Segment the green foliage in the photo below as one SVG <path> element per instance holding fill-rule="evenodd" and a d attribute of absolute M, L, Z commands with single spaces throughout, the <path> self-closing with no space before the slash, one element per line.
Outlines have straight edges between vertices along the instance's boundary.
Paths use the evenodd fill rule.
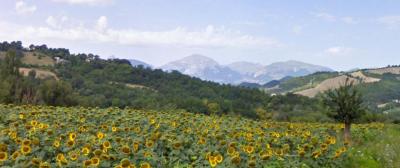
<path fill-rule="evenodd" d="M 354 167 L 377 168 L 385 167 L 388 168 L 394 168 L 400 166 L 400 146 L 398 142 L 400 141 L 400 127 L 397 125 L 387 125 L 383 130 L 379 132 L 375 132 L 367 129 L 368 134 L 354 133 L 354 139 L 357 143 L 354 144 L 351 150 L 349 150 L 349 158 L 348 156 L 344 163 L 348 167 Z"/>
<path fill-rule="evenodd" d="M 327 106 L 333 111 L 332 116 L 332 117 L 338 121 L 343 122 L 346 124 L 350 124 L 355 121 L 355 120 L 360 118 L 365 111 L 363 105 L 363 99 L 361 93 L 354 88 L 354 83 L 349 80 L 349 78 L 347 78 L 343 86 L 340 87 L 336 89 L 328 91 L 326 94 L 324 101 Z"/>

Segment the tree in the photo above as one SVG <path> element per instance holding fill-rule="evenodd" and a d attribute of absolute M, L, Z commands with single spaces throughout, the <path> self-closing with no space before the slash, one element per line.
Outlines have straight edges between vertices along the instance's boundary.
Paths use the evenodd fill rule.
<path fill-rule="evenodd" d="M 4 103 L 11 103 L 16 101 L 16 96 L 15 96 L 17 91 L 20 86 L 20 80 L 21 76 L 19 72 L 19 68 L 21 64 L 19 57 L 17 55 L 16 51 L 12 49 L 11 49 L 9 50 L 8 50 L 6 55 L 4 59 L 1 61 L 0 68 L 0 101 Z"/>
<path fill-rule="evenodd" d="M 363 102 L 361 93 L 355 89 L 354 85 L 354 81 L 350 81 L 348 77 L 345 82 L 342 86 L 338 88 L 333 90 L 329 90 L 324 97 L 324 104 L 329 107 L 332 112 L 335 112 L 330 116 L 339 122 L 343 122 L 345 126 L 344 131 L 344 138 L 346 142 L 351 143 L 351 124 L 356 120 L 360 118 L 364 112 Z"/>

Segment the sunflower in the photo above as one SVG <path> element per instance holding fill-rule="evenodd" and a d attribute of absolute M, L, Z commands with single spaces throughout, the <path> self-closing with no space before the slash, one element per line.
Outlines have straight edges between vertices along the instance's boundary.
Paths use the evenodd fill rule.
<path fill-rule="evenodd" d="M 332 136 L 329 136 L 327 142 L 327 144 L 331 144 L 332 145 L 336 143 L 336 138 Z"/>
<path fill-rule="evenodd" d="M 0 152 L 0 162 L 3 162 L 7 160 L 8 158 L 8 153 L 4 152 Z"/>
<path fill-rule="evenodd" d="M 147 158 L 148 158 L 152 157 L 152 153 L 148 152 L 144 152 L 143 156 Z"/>
<path fill-rule="evenodd" d="M 145 146 L 148 148 L 150 148 L 154 145 L 154 141 L 152 140 L 146 140 Z"/>
<path fill-rule="evenodd" d="M 304 157 L 305 153 L 305 152 L 304 148 L 302 148 L 297 151 L 297 152 L 300 157 Z"/>
<path fill-rule="evenodd" d="M 209 156 L 208 158 L 210 166 L 213 167 L 214 167 L 218 164 L 217 163 L 216 159 L 214 159 L 214 156 Z"/>
<path fill-rule="evenodd" d="M 118 128 L 114 126 L 113 128 L 112 126 L 112 132 L 114 132 L 118 131 Z"/>
<path fill-rule="evenodd" d="M 32 143 L 32 144 L 37 146 L 38 145 L 40 144 L 40 140 L 37 138 L 33 138 Z"/>
<path fill-rule="evenodd" d="M 339 151 L 338 149 L 335 153 L 334 157 L 333 158 L 335 159 L 339 157 L 340 157 L 341 153 L 340 149 Z"/>
<path fill-rule="evenodd" d="M 176 142 L 173 144 L 173 148 L 176 150 L 180 149 L 182 145 L 182 143 L 178 142 Z"/>
<path fill-rule="evenodd" d="M 52 166 L 47 162 L 44 162 L 40 163 L 40 164 L 39 168 L 49 168 Z"/>
<path fill-rule="evenodd" d="M 131 152 L 129 146 L 125 145 L 121 148 L 121 152 L 124 154 L 129 155 Z"/>
<path fill-rule="evenodd" d="M 198 141 L 199 142 L 197 143 L 202 145 L 206 143 L 206 139 L 202 137 L 200 137 Z"/>
<path fill-rule="evenodd" d="M 139 150 L 139 142 L 134 142 L 133 145 L 133 149 L 135 153 Z"/>
<path fill-rule="evenodd" d="M 90 160 L 85 160 L 83 163 L 83 167 L 89 167 L 92 163 L 92 161 Z"/>
<path fill-rule="evenodd" d="M 273 152 L 270 150 L 262 152 L 261 151 L 260 156 L 262 160 L 267 160 L 272 157 Z"/>
<path fill-rule="evenodd" d="M 75 145 L 75 141 L 73 140 L 68 140 L 67 143 L 68 148 L 69 147 L 73 147 Z"/>
<path fill-rule="evenodd" d="M 111 148 L 111 143 L 109 141 L 105 141 L 105 143 L 104 141 L 102 145 L 103 147 L 103 148 L 107 149 Z"/>
<path fill-rule="evenodd" d="M 102 150 L 98 149 L 93 152 L 95 156 L 99 156 L 104 152 Z"/>
<path fill-rule="evenodd" d="M 41 159 L 34 157 L 36 158 L 32 158 L 31 162 L 32 164 L 37 166 L 41 164 L 40 163 L 43 161 Z"/>
<path fill-rule="evenodd" d="M 8 148 L 9 147 L 5 144 L 0 144 L 0 152 L 7 152 Z"/>
<path fill-rule="evenodd" d="M 236 165 L 239 165 L 241 161 L 241 160 L 240 156 L 235 156 L 231 158 L 231 162 Z"/>
<path fill-rule="evenodd" d="M 26 155 L 30 153 L 32 149 L 31 148 L 30 146 L 23 145 L 20 149 L 20 150 L 23 155 Z"/>
<path fill-rule="evenodd" d="M 38 128 L 40 129 L 44 129 L 45 128 L 45 124 L 43 123 L 39 123 Z"/>
<path fill-rule="evenodd" d="M 235 154 L 236 150 L 234 147 L 228 147 L 227 150 L 228 155 L 233 156 Z"/>
<path fill-rule="evenodd" d="M 322 146 L 320 146 L 323 152 L 327 151 L 328 147 L 328 144 L 324 143 L 322 144 L 320 145 Z"/>
<path fill-rule="evenodd" d="M 84 147 L 83 149 L 82 147 L 82 153 L 86 156 L 90 153 L 90 149 L 88 147 Z"/>
<path fill-rule="evenodd" d="M 60 153 L 58 155 L 57 153 L 56 160 L 57 162 L 62 163 L 67 163 L 67 161 L 64 155 L 65 154 Z"/>
<path fill-rule="evenodd" d="M 78 159 L 79 155 L 77 152 L 70 152 L 69 155 L 70 160 L 74 161 Z"/>
<path fill-rule="evenodd" d="M 151 168 L 151 165 L 147 162 L 142 163 L 140 164 L 140 168 Z"/>
<path fill-rule="evenodd" d="M 229 147 L 236 148 L 237 144 L 236 142 L 232 142 L 228 144 Z"/>
<path fill-rule="evenodd" d="M 277 149 L 275 152 L 276 155 L 280 157 L 281 157 L 285 154 L 284 153 L 283 149 Z"/>
<path fill-rule="evenodd" d="M 251 167 L 256 167 L 256 161 L 255 160 L 251 160 L 248 162 L 248 166 Z"/>
<path fill-rule="evenodd" d="M 134 130 L 135 133 L 138 134 L 141 132 L 141 128 L 139 127 L 135 127 Z"/>
<path fill-rule="evenodd" d="M 12 160 L 16 160 L 21 154 L 19 151 L 15 151 L 11 156 Z"/>
<path fill-rule="evenodd" d="M 254 147 L 249 145 L 244 147 L 244 151 L 248 153 L 249 154 L 253 153 L 254 151 Z"/>
<path fill-rule="evenodd" d="M 223 156 L 221 154 L 217 154 L 219 155 L 215 156 L 215 161 L 216 159 L 217 163 L 221 163 L 223 160 Z"/>
<path fill-rule="evenodd" d="M 312 153 L 312 157 L 315 159 L 318 158 L 321 154 L 321 152 L 319 151 L 315 151 Z"/>
<path fill-rule="evenodd" d="M 38 123 L 36 120 L 31 120 L 33 121 L 30 121 L 31 126 L 35 127 Z"/>
<path fill-rule="evenodd" d="M 101 140 L 102 139 L 105 137 L 105 134 L 101 132 L 98 132 L 97 134 L 97 138 Z"/>
<path fill-rule="evenodd" d="M 91 165 L 92 165 L 97 167 L 100 163 L 100 159 L 97 157 L 93 157 L 91 160 Z"/>
<path fill-rule="evenodd" d="M 31 140 L 27 139 L 25 139 L 22 141 L 22 145 L 30 146 L 31 144 Z"/>
<path fill-rule="evenodd" d="M 123 167 L 129 167 L 127 166 L 131 165 L 130 160 L 126 158 L 125 158 L 120 161 L 120 165 Z"/>
<path fill-rule="evenodd" d="M 156 122 L 156 120 L 154 119 L 150 119 L 150 121 L 149 121 L 151 125 L 155 124 Z"/>
<path fill-rule="evenodd" d="M 24 114 L 20 113 L 19 115 L 19 119 L 24 119 L 25 115 L 24 117 Z"/>
<path fill-rule="evenodd" d="M 110 156 L 108 154 L 104 154 L 104 152 L 100 157 L 101 160 L 110 160 Z"/>
<path fill-rule="evenodd" d="M 74 141 L 76 139 L 77 135 L 78 134 L 71 132 L 73 133 L 69 133 L 69 139 L 70 141 Z"/>
<path fill-rule="evenodd" d="M 341 149 L 340 147 L 340 150 L 342 153 L 347 151 L 347 148 L 346 147 L 342 147 Z"/>

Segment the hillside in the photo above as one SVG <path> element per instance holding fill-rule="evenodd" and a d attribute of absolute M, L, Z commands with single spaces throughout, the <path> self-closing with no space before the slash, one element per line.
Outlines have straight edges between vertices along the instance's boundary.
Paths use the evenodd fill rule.
<path fill-rule="evenodd" d="M 249 89 L 227 85 L 222 85 L 214 82 L 204 81 L 198 78 L 187 76 L 176 71 L 166 72 L 159 69 L 153 69 L 140 66 L 132 67 L 130 61 L 121 59 L 101 59 L 98 55 L 88 54 L 70 54 L 68 49 L 58 48 L 49 48 L 45 45 L 36 46 L 32 45 L 28 48 L 23 48 L 21 43 L 2 43 L 2 55 L 10 49 L 16 50 L 17 58 L 22 62 L 20 72 L 25 78 L 20 79 L 23 84 L 16 90 L 22 90 L 22 95 L 8 95 L 4 101 L 10 103 L 17 103 L 29 102 L 33 104 L 42 104 L 64 106 L 111 107 L 129 107 L 141 109 L 183 109 L 192 113 L 217 114 L 235 114 L 252 118 L 256 118 L 255 108 L 266 108 L 270 97 L 257 89 Z M 36 79 L 30 79 L 28 75 L 34 69 L 36 73 Z M 5 94 L 7 88 L 0 88 L 0 94 L 4 90 Z M 4 82 L 7 87 L 9 82 Z M 38 56 L 42 56 L 39 60 Z"/>
<path fill-rule="evenodd" d="M 400 99 L 400 91 L 398 85 L 400 85 L 400 76 L 398 67 L 386 67 L 386 68 L 358 70 L 353 72 L 344 73 L 332 72 L 321 72 L 301 77 L 297 77 L 285 80 L 275 81 L 273 86 L 268 83 L 261 88 L 271 93 L 287 93 L 291 92 L 300 95 L 310 97 L 314 97 L 328 90 L 337 88 L 344 84 L 345 81 L 348 77 L 364 95 L 367 102 L 371 105 L 375 107 L 395 100 Z"/>

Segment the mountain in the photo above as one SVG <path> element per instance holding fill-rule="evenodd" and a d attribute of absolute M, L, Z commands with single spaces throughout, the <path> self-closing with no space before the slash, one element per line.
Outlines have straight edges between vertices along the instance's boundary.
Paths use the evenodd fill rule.
<path fill-rule="evenodd" d="M 233 70 L 238 72 L 243 75 L 252 75 L 256 73 L 264 68 L 264 66 L 260 64 L 243 61 L 239 61 L 241 62 L 235 62 L 227 65 L 227 67 L 228 67 Z"/>
<path fill-rule="evenodd" d="M 204 80 L 208 80 L 221 83 L 239 84 L 242 83 L 251 83 L 264 84 L 272 80 L 278 80 L 285 77 L 295 77 L 302 76 L 322 71 L 334 71 L 331 69 L 326 67 L 295 61 L 278 62 L 266 66 L 256 63 L 247 62 L 243 61 L 239 62 L 235 62 L 227 65 L 221 65 L 211 58 L 201 55 L 195 54 L 167 64 L 159 68 L 168 71 L 176 70 L 184 74 L 200 78 Z"/>
<path fill-rule="evenodd" d="M 220 65 L 214 60 L 206 56 L 200 55 L 195 54 L 195 55 L 188 56 L 179 60 L 171 62 L 165 65 L 160 67 L 162 69 L 168 71 L 176 70 L 184 74 L 200 78 L 204 80 L 207 80 L 222 83 L 236 83 L 242 79 L 242 75 L 239 73 L 233 70 L 228 67 Z"/>
<path fill-rule="evenodd" d="M 142 65 L 142 66 L 147 68 L 147 67 L 151 68 L 152 66 L 149 64 L 145 63 L 145 62 L 134 59 L 130 59 L 128 60 L 133 67 L 135 67 L 141 65 Z"/>
<path fill-rule="evenodd" d="M 311 74 L 317 72 L 329 72 L 333 71 L 332 69 L 325 67 L 317 65 L 310 64 L 298 61 L 288 61 L 284 62 L 279 62 L 273 63 L 264 67 L 263 69 L 259 71 L 254 74 L 254 78 L 261 83 L 266 83 L 272 80 L 278 80 L 282 78 L 290 76 L 291 77 L 297 77 L 306 75 Z"/>

